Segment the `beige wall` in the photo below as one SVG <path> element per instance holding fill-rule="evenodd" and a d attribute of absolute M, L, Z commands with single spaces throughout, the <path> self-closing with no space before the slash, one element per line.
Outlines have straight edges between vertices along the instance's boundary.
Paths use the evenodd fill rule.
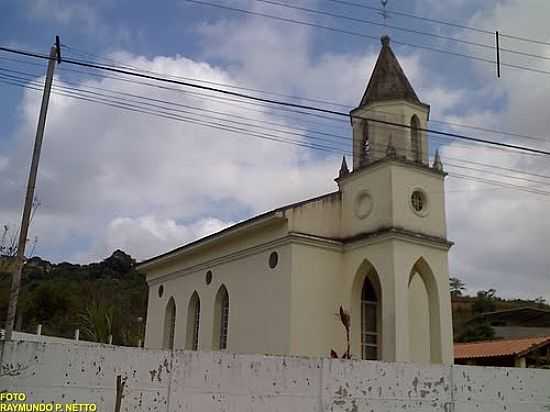
<path fill-rule="evenodd" d="M 396 150 L 398 156 L 403 156 L 410 160 L 415 160 L 411 150 L 411 129 L 365 120 L 372 119 L 398 124 L 410 125 L 412 117 L 416 115 L 419 121 L 419 127 L 426 130 L 429 113 L 429 108 L 425 106 L 402 101 L 388 101 L 375 103 L 351 112 L 354 117 L 352 122 L 354 143 L 353 151 L 354 155 L 353 164 L 354 169 L 359 168 L 361 145 L 367 126 L 370 146 L 370 159 L 375 160 L 385 157 L 389 140 L 391 135 L 392 144 Z M 422 160 L 426 165 L 428 161 L 428 144 L 425 132 L 420 132 Z"/>
<path fill-rule="evenodd" d="M 345 332 L 337 316 L 340 304 L 352 314 L 352 353 L 357 359 L 361 357 L 360 322 L 361 317 L 360 294 L 364 279 L 373 269 L 377 274 L 381 290 L 381 345 L 380 359 L 388 361 L 416 361 L 424 363 L 452 363 L 452 333 L 450 296 L 448 291 L 447 248 L 435 247 L 429 243 L 413 242 L 392 237 L 380 240 L 360 242 L 344 247 L 341 252 L 335 249 L 296 245 L 292 247 L 291 338 L 291 354 L 314 356 L 327 356 L 332 348 L 341 354 L 345 349 Z M 413 272 L 420 272 L 412 290 L 409 290 L 409 280 Z M 418 326 L 423 329 L 422 342 L 420 342 Z M 425 290 L 418 290 L 418 280 Z M 423 344 L 423 353 L 417 348 Z M 411 313 L 411 305 L 417 308 Z"/>
<path fill-rule="evenodd" d="M 191 296 L 196 290 L 200 299 L 199 350 L 214 350 L 214 318 L 215 296 L 222 284 L 226 286 L 228 292 L 230 305 L 228 335 L 228 351 L 240 353 L 256 353 L 284 354 L 289 353 L 289 331 L 290 249 L 288 245 L 267 242 L 238 257 L 227 255 L 223 256 L 207 255 L 200 269 L 187 271 L 184 266 L 173 274 L 161 276 L 148 276 L 149 294 L 145 346 L 149 348 L 161 348 L 166 305 L 172 296 L 176 300 L 175 349 L 181 349 L 185 347 L 187 328 L 187 312 Z M 269 255 L 274 251 L 278 253 L 278 264 L 273 270 L 268 266 Z M 212 270 L 213 279 L 210 285 L 206 284 L 206 270 Z M 157 291 L 161 284 L 164 288 L 164 295 L 160 298 Z"/>
<path fill-rule="evenodd" d="M 331 348 L 343 353 L 345 347 L 344 330 L 337 316 L 339 304 L 345 304 L 345 290 L 341 284 L 343 259 L 341 251 L 336 248 L 323 247 L 300 244 L 292 244 L 291 306 L 291 338 L 290 353 L 296 355 L 319 356 L 329 356 Z"/>
<path fill-rule="evenodd" d="M 392 225 L 396 227 L 404 228 L 408 230 L 437 237 L 446 238 L 446 220 L 444 186 L 444 176 L 440 174 L 431 172 L 422 168 L 396 163 L 392 168 L 392 201 L 393 218 Z M 414 190 L 419 190 L 425 193 L 427 201 L 427 208 L 426 212 L 419 215 L 413 211 L 411 204 L 411 196 Z"/>
<path fill-rule="evenodd" d="M 313 234 L 325 237 L 339 237 L 340 235 L 342 205 L 341 200 L 342 196 L 340 192 L 335 192 L 334 194 L 285 210 L 284 214 L 288 221 L 288 231 L 293 232 Z"/>
<path fill-rule="evenodd" d="M 412 277 L 409 284 L 409 291 L 408 300 L 409 308 L 408 312 L 409 318 L 409 332 L 410 339 L 409 343 L 410 359 L 412 362 L 425 364 L 431 362 L 431 345 L 430 338 L 431 334 L 430 325 L 430 317 L 429 296 L 423 279 L 420 274 L 415 272 Z"/>

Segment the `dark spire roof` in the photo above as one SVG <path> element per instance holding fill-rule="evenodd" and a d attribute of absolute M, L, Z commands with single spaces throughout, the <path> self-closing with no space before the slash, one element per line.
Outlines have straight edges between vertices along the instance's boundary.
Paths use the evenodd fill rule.
<path fill-rule="evenodd" d="M 409 82 L 390 46 L 390 38 L 386 36 L 381 37 L 382 47 L 366 90 L 362 99 L 359 107 L 375 102 L 389 100 L 405 100 L 417 104 L 422 104 L 418 98 L 413 88 Z"/>

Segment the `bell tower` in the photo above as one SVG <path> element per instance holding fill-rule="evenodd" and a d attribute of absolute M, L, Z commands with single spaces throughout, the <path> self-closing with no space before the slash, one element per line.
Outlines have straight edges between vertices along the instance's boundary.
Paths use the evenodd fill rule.
<path fill-rule="evenodd" d="M 387 35 L 381 38 L 382 47 L 366 90 L 358 107 L 351 112 L 353 132 L 353 170 L 360 168 L 370 162 L 384 157 L 389 153 L 394 153 L 398 157 L 424 164 L 428 164 L 428 149 L 425 131 L 429 117 L 430 106 L 420 101 L 402 69 L 395 55 L 390 46 L 390 39 Z M 397 124 L 411 127 L 394 126 Z"/>
<path fill-rule="evenodd" d="M 345 262 L 351 273 L 351 319 L 352 353 L 365 359 L 449 364 L 453 362 L 451 302 L 448 286 L 448 250 L 453 244 L 447 240 L 444 183 L 446 174 L 437 151 L 432 165 L 429 161 L 429 148 L 426 133 L 430 107 L 419 99 L 392 50 L 388 36 L 383 36 L 381 50 L 365 92 L 358 107 L 351 112 L 353 135 L 353 168 L 350 172 L 344 160 L 337 180 L 342 198 L 341 236 L 346 242 Z"/>

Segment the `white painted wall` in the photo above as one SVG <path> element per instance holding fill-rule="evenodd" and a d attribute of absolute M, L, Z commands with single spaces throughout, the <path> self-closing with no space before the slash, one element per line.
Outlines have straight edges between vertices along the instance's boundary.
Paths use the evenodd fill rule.
<path fill-rule="evenodd" d="M 237 255 L 224 255 L 225 251 L 221 247 L 218 254 L 205 258 L 198 267 L 183 266 L 167 276 L 152 276 L 153 280 L 148 278 L 149 292 L 145 344 L 147 348 L 159 349 L 163 348 L 163 330 L 166 306 L 170 298 L 174 297 L 176 308 L 175 349 L 184 349 L 188 331 L 187 324 L 189 303 L 194 291 L 199 295 L 200 303 L 199 350 L 213 350 L 214 344 L 215 297 L 220 287 L 224 285 L 228 292 L 229 297 L 228 352 L 249 353 L 261 352 L 273 354 L 286 354 L 289 350 L 289 333 L 290 247 L 278 244 L 265 244 L 247 251 L 243 250 Z M 278 265 L 272 270 L 267 263 L 271 252 L 278 252 Z M 206 285 L 206 273 L 210 269 L 213 275 L 211 284 Z M 158 292 L 162 284 L 165 293 L 160 298 Z"/>
<path fill-rule="evenodd" d="M 426 286 L 421 276 L 415 272 L 409 283 L 409 293 L 408 298 L 409 306 L 408 315 L 409 313 L 410 358 L 411 362 L 423 364 L 427 364 L 431 362 L 431 346 L 430 338 L 431 334 L 430 327 L 430 317 L 429 298 Z"/>
<path fill-rule="evenodd" d="M 48 344 L 31 342 L 8 342 L 1 348 L 3 354 L 0 378 L 0 391 L 21 391 L 26 393 L 29 402 L 75 402 L 96 403 L 99 411 L 114 411 L 116 375 L 127 379 L 121 411 L 190 412 L 392 412 L 402 411 L 425 412 L 505 412 L 547 412 L 550 408 L 550 371 L 529 369 L 471 367 L 334 360 L 330 359 L 231 354 L 220 352 L 159 351 L 109 346 Z"/>

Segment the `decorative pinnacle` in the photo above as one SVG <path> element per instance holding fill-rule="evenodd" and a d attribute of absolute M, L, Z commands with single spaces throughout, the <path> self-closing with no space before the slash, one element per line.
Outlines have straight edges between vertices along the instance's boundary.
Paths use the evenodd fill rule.
<path fill-rule="evenodd" d="M 343 156 L 342 161 L 341 167 L 339 173 L 339 178 L 345 177 L 345 176 L 349 175 L 349 168 L 348 168 L 345 156 Z"/>
<path fill-rule="evenodd" d="M 436 149 L 435 155 L 432 167 L 437 170 L 439 171 L 443 171 L 443 165 L 440 156 L 439 149 Z"/>
<path fill-rule="evenodd" d="M 381 38 L 381 42 L 383 47 L 389 47 L 390 43 L 390 37 L 387 35 L 383 35 Z"/>

